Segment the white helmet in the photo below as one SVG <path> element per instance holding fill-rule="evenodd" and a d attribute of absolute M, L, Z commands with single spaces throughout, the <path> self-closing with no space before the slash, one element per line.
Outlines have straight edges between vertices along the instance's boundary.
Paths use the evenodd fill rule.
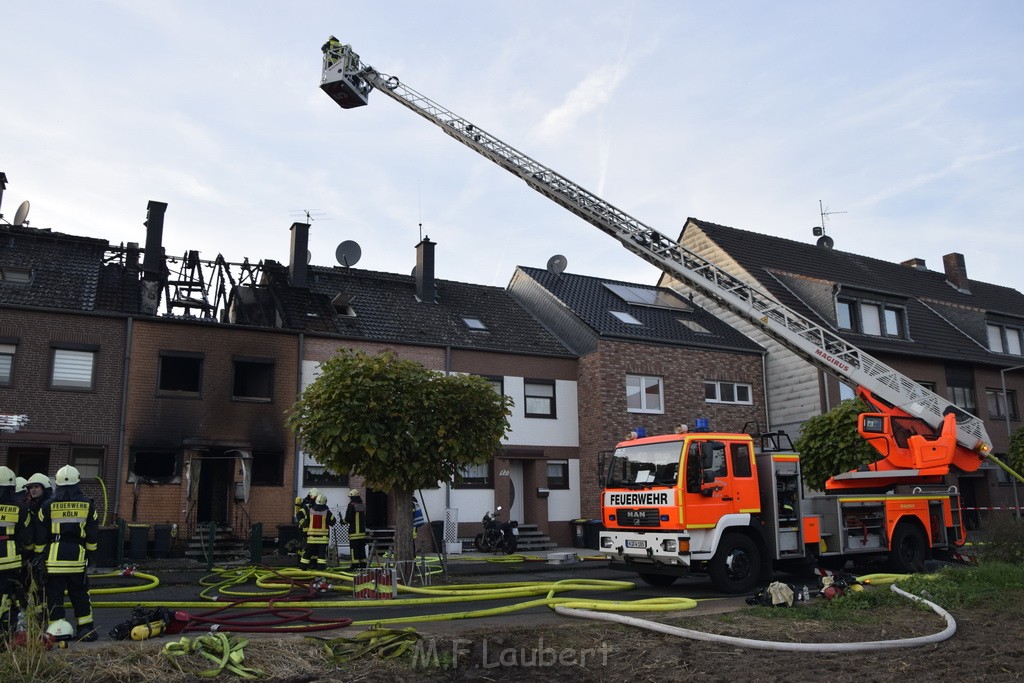
<path fill-rule="evenodd" d="M 27 480 L 26 485 L 31 484 L 37 484 L 42 486 L 47 489 L 52 488 L 50 480 L 48 476 L 42 473 L 35 473 Z"/>
<path fill-rule="evenodd" d="M 20 493 L 25 491 L 27 480 L 23 477 L 18 476 L 16 479 L 15 489 L 16 493 Z"/>
<path fill-rule="evenodd" d="M 315 488 L 311 488 L 313 489 L 310 489 L 307 495 L 311 498 L 315 500 L 320 494 L 319 490 Z"/>
<path fill-rule="evenodd" d="M 77 485 L 80 481 L 79 471 L 74 467 L 70 465 L 66 465 L 59 469 L 55 477 L 56 483 L 59 486 Z"/>
<path fill-rule="evenodd" d="M 66 648 L 68 644 L 75 636 L 75 628 L 65 619 L 59 619 L 51 622 L 47 627 L 45 634 L 48 649 L 51 647 Z"/>
<path fill-rule="evenodd" d="M 319 494 L 316 499 L 316 503 L 319 505 L 322 505 L 326 504 L 327 500 L 327 496 L 324 494 Z"/>
<path fill-rule="evenodd" d="M 359 491 L 358 490 L 353 488 L 349 490 L 348 495 L 350 498 L 359 497 L 360 495 Z"/>
<path fill-rule="evenodd" d="M 16 476 L 13 470 L 6 466 L 0 466 L 0 487 L 16 486 Z"/>

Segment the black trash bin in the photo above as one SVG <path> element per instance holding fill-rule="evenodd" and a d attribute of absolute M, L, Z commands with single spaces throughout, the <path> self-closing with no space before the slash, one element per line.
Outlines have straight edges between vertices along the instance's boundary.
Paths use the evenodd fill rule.
<path fill-rule="evenodd" d="M 604 528 L 601 520 L 587 520 L 583 525 L 584 545 L 579 547 L 597 550 L 600 548 L 600 531 Z"/>
<path fill-rule="evenodd" d="M 572 548 L 586 548 L 586 539 L 584 530 L 584 526 L 588 521 L 584 519 L 569 520 L 571 528 Z"/>
<path fill-rule="evenodd" d="M 444 521 L 431 521 L 430 524 L 435 551 L 440 554 L 446 553 L 446 550 L 444 536 Z"/>
<path fill-rule="evenodd" d="M 98 528 L 98 532 L 97 549 L 94 558 L 95 565 L 101 567 L 113 567 L 117 565 L 117 552 L 118 530 L 116 526 Z"/>
<path fill-rule="evenodd" d="M 174 527 L 172 524 L 156 524 L 154 527 L 154 556 L 158 558 L 165 558 L 169 557 L 170 553 L 171 540 Z"/>
<path fill-rule="evenodd" d="M 146 558 L 148 549 L 148 539 L 150 526 L 147 524 L 128 524 L 129 532 L 129 555 L 132 560 L 143 560 Z"/>
<path fill-rule="evenodd" d="M 277 555 L 297 554 L 294 551 L 290 552 L 287 546 L 290 541 L 299 541 L 299 526 L 295 524 L 277 525 L 278 538 L 277 541 Z"/>

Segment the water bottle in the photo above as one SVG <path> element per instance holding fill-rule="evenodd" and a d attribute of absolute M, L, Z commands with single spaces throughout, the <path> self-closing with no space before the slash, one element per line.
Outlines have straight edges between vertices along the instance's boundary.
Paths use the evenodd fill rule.
<path fill-rule="evenodd" d="M 810 600 L 809 587 L 806 585 L 804 585 L 801 592 L 801 600 L 806 602 Z"/>

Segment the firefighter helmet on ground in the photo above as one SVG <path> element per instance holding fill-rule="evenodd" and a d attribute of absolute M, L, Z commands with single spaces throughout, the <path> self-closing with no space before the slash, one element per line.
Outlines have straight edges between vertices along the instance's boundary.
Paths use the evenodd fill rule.
<path fill-rule="evenodd" d="M 80 481 L 79 471 L 74 467 L 70 465 L 66 465 L 59 469 L 55 477 L 57 486 L 77 485 Z"/>
<path fill-rule="evenodd" d="M 12 486 L 16 486 L 16 476 L 13 470 L 6 466 L 0 466 L 0 487 Z"/>
<path fill-rule="evenodd" d="M 60 619 L 50 622 L 46 629 L 45 634 L 48 649 L 55 646 L 59 648 L 66 648 L 75 635 L 75 628 L 65 619 Z"/>
<path fill-rule="evenodd" d="M 27 480 L 26 485 L 33 484 L 37 484 L 42 486 L 45 488 L 51 488 L 51 484 L 50 480 L 48 476 L 42 473 L 35 473 Z"/>

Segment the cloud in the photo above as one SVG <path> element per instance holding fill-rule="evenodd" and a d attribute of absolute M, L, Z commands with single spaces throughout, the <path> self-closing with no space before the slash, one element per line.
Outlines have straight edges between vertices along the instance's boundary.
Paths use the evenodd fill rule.
<path fill-rule="evenodd" d="M 565 134 L 582 118 L 609 101 L 617 88 L 628 73 L 628 68 L 623 64 L 603 66 L 590 73 L 574 88 L 566 96 L 562 104 L 547 114 L 538 126 L 538 133 L 542 138 L 551 139 Z"/>

